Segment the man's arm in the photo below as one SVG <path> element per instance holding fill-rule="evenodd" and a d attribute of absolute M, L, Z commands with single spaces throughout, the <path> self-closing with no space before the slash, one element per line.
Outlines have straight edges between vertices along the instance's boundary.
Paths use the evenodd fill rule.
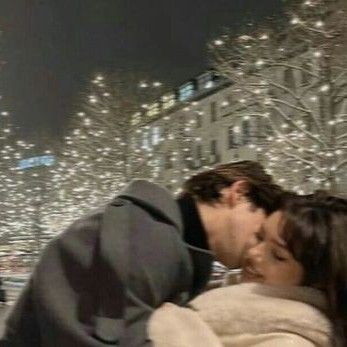
<path fill-rule="evenodd" d="M 41 347 L 39 328 L 32 295 L 32 284 L 30 280 L 20 296 L 6 321 L 4 334 L 0 341 L 0 347 Z"/>

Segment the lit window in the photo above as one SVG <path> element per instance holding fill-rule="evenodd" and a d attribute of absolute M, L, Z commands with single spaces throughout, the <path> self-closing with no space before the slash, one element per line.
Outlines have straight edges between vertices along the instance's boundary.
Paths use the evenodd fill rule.
<path fill-rule="evenodd" d="M 144 132 L 142 136 L 142 149 L 149 149 L 149 144 L 148 133 L 146 132 Z"/>
<path fill-rule="evenodd" d="M 190 98 L 194 95 L 194 86 L 192 82 L 190 82 L 184 85 L 179 88 L 179 100 L 182 101 L 188 100 Z"/>
<path fill-rule="evenodd" d="M 134 114 L 133 114 L 131 118 L 131 124 L 134 126 L 138 125 L 141 121 L 141 114 L 142 113 L 138 112 Z"/>
<path fill-rule="evenodd" d="M 160 110 L 160 107 L 158 102 L 154 103 L 148 106 L 147 116 L 152 117 L 158 114 L 159 114 Z"/>
<path fill-rule="evenodd" d="M 160 128 L 159 126 L 155 126 L 152 130 L 152 145 L 156 145 L 160 143 L 160 136 L 161 136 L 160 132 Z"/>
<path fill-rule="evenodd" d="M 164 110 L 171 108 L 175 105 L 176 99 L 175 94 L 173 93 L 169 94 L 167 94 L 163 96 L 162 97 L 162 106 Z"/>
<path fill-rule="evenodd" d="M 197 80 L 198 84 L 198 89 L 201 90 L 212 88 L 214 85 L 213 78 L 213 74 L 212 72 L 208 72 L 198 76 Z"/>

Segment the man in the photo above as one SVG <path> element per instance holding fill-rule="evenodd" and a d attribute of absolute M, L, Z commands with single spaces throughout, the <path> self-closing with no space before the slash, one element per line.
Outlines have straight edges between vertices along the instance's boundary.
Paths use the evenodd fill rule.
<path fill-rule="evenodd" d="M 152 346 L 147 336 L 146 324 L 154 309 L 166 301 L 183 305 L 202 290 L 208 281 L 214 257 L 229 267 L 237 267 L 248 240 L 259 228 L 266 215 L 277 209 L 282 192 L 258 163 L 246 161 L 225 164 L 192 177 L 185 183 L 181 196 L 176 200 L 164 189 L 150 182 L 139 180 L 132 183 L 104 209 L 83 218 L 76 222 L 48 246 L 41 258 L 28 286 L 22 295 L 8 321 L 6 331 L 0 346 L 27 347 L 48 347 L 63 346 L 97 347 L 112 345 L 132 347 L 139 346 Z"/>

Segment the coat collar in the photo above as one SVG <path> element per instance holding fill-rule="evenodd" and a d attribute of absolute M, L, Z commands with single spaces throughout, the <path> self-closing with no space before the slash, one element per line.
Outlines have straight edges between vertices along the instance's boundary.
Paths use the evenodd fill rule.
<path fill-rule="evenodd" d="M 170 222 L 170 223 L 175 225 L 182 234 L 183 232 L 183 224 L 179 209 L 173 197 L 169 191 L 162 187 L 158 185 L 148 181 L 139 179 L 133 181 L 121 192 L 120 197 L 127 197 L 136 201 L 145 207 L 146 207 Z"/>

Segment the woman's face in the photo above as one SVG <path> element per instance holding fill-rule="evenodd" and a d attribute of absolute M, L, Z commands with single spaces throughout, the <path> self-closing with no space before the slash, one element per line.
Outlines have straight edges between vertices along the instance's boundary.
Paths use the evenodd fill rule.
<path fill-rule="evenodd" d="M 251 243 L 242 260 L 242 282 L 257 282 L 272 285 L 302 285 L 304 277 L 304 270 L 301 264 L 295 260 L 287 248 L 285 243 L 280 234 L 282 222 L 282 212 L 275 212 L 266 219 L 262 227 L 256 235 L 256 239 Z"/>

